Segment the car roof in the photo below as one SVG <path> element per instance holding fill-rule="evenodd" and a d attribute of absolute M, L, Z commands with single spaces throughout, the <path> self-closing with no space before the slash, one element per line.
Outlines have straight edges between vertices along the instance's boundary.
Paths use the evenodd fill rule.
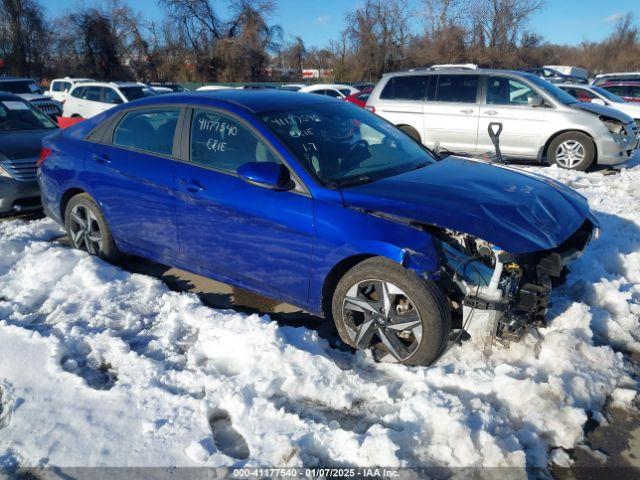
<path fill-rule="evenodd" d="M 458 68 L 446 69 L 438 69 L 434 70 L 429 68 L 417 68 L 408 70 L 386 73 L 382 77 L 395 76 L 430 75 L 456 74 L 457 75 L 476 75 L 481 74 L 490 75 L 494 74 L 499 75 L 499 74 L 520 75 L 518 76 L 526 75 L 531 73 L 525 71 L 494 69 L 462 69 Z"/>
<path fill-rule="evenodd" d="M 607 81 L 599 85 L 600 87 L 613 86 L 640 86 L 640 81 L 636 81 L 629 80 L 625 81 Z"/>
<path fill-rule="evenodd" d="M 255 113 L 296 108 L 303 108 L 307 106 L 330 103 L 344 104 L 335 98 L 316 95 L 301 95 L 297 92 L 273 89 L 249 90 L 226 89 L 222 90 L 177 93 L 148 97 L 134 102 L 128 105 L 149 105 L 165 103 L 169 97 L 178 102 L 183 102 L 190 105 L 207 105 L 207 100 L 212 100 L 241 108 L 250 113 Z"/>
<path fill-rule="evenodd" d="M 90 86 L 99 87 L 114 87 L 118 88 L 125 87 L 137 87 L 144 88 L 143 86 L 137 83 L 133 82 L 101 82 L 92 81 L 88 82 L 80 82 L 74 85 L 73 88 L 86 87 Z"/>
<path fill-rule="evenodd" d="M 9 81 L 31 81 L 35 82 L 36 81 L 32 78 L 22 77 L 0 77 L 0 82 Z"/>
<path fill-rule="evenodd" d="M 0 101 L 15 101 L 25 102 L 27 101 L 17 95 L 6 92 L 4 92 L 0 91 Z"/>

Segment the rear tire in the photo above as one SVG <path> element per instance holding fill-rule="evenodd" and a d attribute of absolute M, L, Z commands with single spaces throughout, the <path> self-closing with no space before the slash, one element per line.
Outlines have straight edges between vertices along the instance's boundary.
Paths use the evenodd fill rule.
<path fill-rule="evenodd" d="M 421 279 L 413 272 L 384 257 L 373 257 L 358 264 L 348 271 L 337 284 L 332 300 L 332 316 L 342 341 L 356 349 L 372 349 L 376 359 L 411 365 L 427 365 L 433 362 L 446 346 L 451 326 L 451 312 L 448 301 L 439 287 L 432 282 Z"/>
<path fill-rule="evenodd" d="M 568 132 L 559 135 L 550 142 L 547 155 L 550 164 L 555 164 L 563 168 L 579 171 L 586 171 L 594 162 L 596 153 L 595 146 L 591 138 L 586 134 L 579 132 Z"/>
<path fill-rule="evenodd" d="M 120 255 L 105 219 L 95 201 L 86 192 L 74 196 L 69 201 L 65 210 L 65 225 L 70 242 L 73 247 L 84 250 L 105 260 L 111 262 L 117 261 Z"/>

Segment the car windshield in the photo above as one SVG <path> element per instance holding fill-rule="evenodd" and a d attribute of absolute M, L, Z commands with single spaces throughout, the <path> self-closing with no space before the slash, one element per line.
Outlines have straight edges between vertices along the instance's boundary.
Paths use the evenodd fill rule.
<path fill-rule="evenodd" d="M 528 80 L 532 82 L 542 89 L 548 94 L 558 101 L 566 105 L 578 103 L 578 100 L 560 88 L 553 84 L 534 75 L 529 74 L 525 74 L 525 76 Z"/>
<path fill-rule="evenodd" d="M 379 117 L 363 109 L 347 103 L 322 103 L 299 109 L 283 110 L 263 114 L 262 118 L 268 127 L 282 140 L 308 171 L 312 172 L 324 185 L 338 187 L 370 182 L 429 165 L 436 161 L 429 151 L 392 125 Z"/>
<path fill-rule="evenodd" d="M 5 100 L 0 102 L 0 131 L 36 130 L 45 129 L 52 129 L 57 127 L 49 119 L 46 115 L 26 102 L 14 100 Z"/>
<path fill-rule="evenodd" d="M 124 95 L 127 100 L 130 101 L 136 100 L 148 96 L 145 92 L 143 87 L 139 86 L 133 87 L 119 87 L 120 92 Z"/>
<path fill-rule="evenodd" d="M 608 91 L 605 89 L 598 87 L 591 87 L 593 91 L 597 92 L 599 94 L 609 100 L 615 103 L 626 103 L 626 101 L 617 95 L 613 94 L 613 93 Z"/>
<path fill-rule="evenodd" d="M 37 83 L 33 81 L 25 80 L 16 80 L 14 81 L 0 81 L 0 91 L 8 92 L 15 94 L 38 94 L 42 93 L 40 88 Z"/>

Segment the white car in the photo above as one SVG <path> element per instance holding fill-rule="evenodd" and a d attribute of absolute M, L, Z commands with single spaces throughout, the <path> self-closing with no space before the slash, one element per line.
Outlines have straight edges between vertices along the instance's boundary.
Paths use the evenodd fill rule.
<path fill-rule="evenodd" d="M 94 79 L 86 78 L 76 78 L 66 77 L 52 80 L 49 89 L 46 94 L 52 98 L 60 102 L 64 102 L 66 98 L 69 91 L 75 84 L 85 82 L 92 82 Z"/>
<path fill-rule="evenodd" d="M 117 105 L 142 98 L 146 96 L 145 87 L 133 82 L 90 82 L 75 84 L 70 91 L 64 104 L 64 117 L 76 117 L 89 118 L 94 116 Z"/>
<path fill-rule="evenodd" d="M 574 97 L 579 101 L 607 106 L 614 108 L 625 113 L 633 118 L 636 124 L 640 126 L 640 103 L 635 104 L 627 101 L 607 90 L 597 86 L 589 85 L 562 84 L 558 87 Z"/>
<path fill-rule="evenodd" d="M 198 91 L 211 91 L 229 89 L 233 89 L 234 87 L 223 85 L 207 85 L 199 87 L 195 90 Z"/>
<path fill-rule="evenodd" d="M 298 90 L 299 92 L 306 93 L 311 93 L 324 95 L 333 97 L 343 99 L 352 94 L 358 93 L 357 89 L 348 85 L 338 84 L 316 84 L 314 85 L 306 86 Z"/>

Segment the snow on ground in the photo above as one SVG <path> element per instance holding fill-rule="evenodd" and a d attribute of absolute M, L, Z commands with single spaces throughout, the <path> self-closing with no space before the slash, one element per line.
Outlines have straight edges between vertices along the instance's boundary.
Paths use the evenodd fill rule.
<path fill-rule="evenodd" d="M 640 166 L 615 175 L 571 173 L 554 168 L 528 169 L 562 180 L 586 195 L 602 223 L 603 234 L 573 266 L 567 284 L 555 292 L 548 328 L 486 358 L 470 341 L 449 351 L 436 365 L 428 368 L 375 363 L 368 354 L 334 350 L 311 329 L 279 326 L 269 318 L 207 308 L 193 294 L 172 292 L 158 279 L 126 271 L 51 241 L 63 232 L 49 220 L 0 222 L 0 466 L 174 466 L 198 465 L 327 466 L 495 466 L 546 467 L 550 459 L 562 465 L 571 461 L 562 449 L 570 449 L 584 439 L 583 427 L 589 415 L 599 419 L 607 399 L 630 409 L 637 388 L 623 354 L 613 350 L 640 351 L 638 318 L 640 311 Z"/>

